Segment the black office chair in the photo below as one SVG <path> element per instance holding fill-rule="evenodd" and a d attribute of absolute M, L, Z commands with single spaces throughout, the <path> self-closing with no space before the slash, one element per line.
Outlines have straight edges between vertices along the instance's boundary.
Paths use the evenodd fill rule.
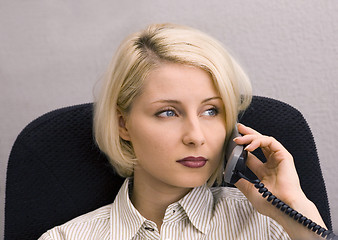
<path fill-rule="evenodd" d="M 14 145 L 8 162 L 6 192 L 5 215 L 5 239 L 36 239 L 48 229 L 114 201 L 116 195 L 124 179 L 115 174 L 104 155 L 100 152 L 94 142 L 92 132 L 92 124 L 93 104 L 84 104 L 60 109 L 46 114 L 29 124 L 19 135 Z M 285 146 L 294 157 L 302 187 L 308 198 L 316 204 L 327 226 L 331 231 L 332 227 L 327 194 L 313 137 L 307 123 L 300 112 L 288 105 L 279 101 L 267 98 L 255 96 L 249 108 L 243 115 L 239 116 L 240 121 L 264 134 L 273 136 Z M 261 153 L 256 153 L 262 157 Z"/>

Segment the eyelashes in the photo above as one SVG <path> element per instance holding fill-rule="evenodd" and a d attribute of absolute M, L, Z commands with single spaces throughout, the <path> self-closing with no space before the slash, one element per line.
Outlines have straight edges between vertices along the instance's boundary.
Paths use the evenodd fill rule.
<path fill-rule="evenodd" d="M 167 108 L 165 109 L 164 109 L 156 113 L 155 116 L 160 117 L 158 118 L 162 118 L 177 117 L 178 115 L 178 114 L 174 108 Z"/>
<path fill-rule="evenodd" d="M 216 116 L 220 113 L 219 112 L 218 108 L 214 107 L 209 109 L 205 111 L 204 111 L 202 115 L 207 116 Z"/>
<path fill-rule="evenodd" d="M 166 118 L 177 117 L 180 115 L 178 111 L 176 109 L 172 108 L 166 108 L 156 113 L 155 116 L 159 117 L 160 118 Z M 215 106 L 212 107 L 207 109 L 203 111 L 200 115 L 203 116 L 207 116 L 214 117 L 218 115 L 219 113 L 219 108 Z"/>
<path fill-rule="evenodd" d="M 164 118 L 174 117 L 178 116 L 178 115 L 175 110 L 171 109 L 165 109 L 167 110 L 163 110 L 155 114 L 157 117 Z"/>

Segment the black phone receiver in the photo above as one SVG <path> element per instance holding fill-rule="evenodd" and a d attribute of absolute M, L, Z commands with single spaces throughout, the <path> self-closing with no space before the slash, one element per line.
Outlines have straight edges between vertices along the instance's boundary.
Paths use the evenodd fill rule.
<path fill-rule="evenodd" d="M 246 169 L 247 151 L 244 150 L 244 146 L 242 145 L 238 145 L 232 140 L 235 138 L 242 135 L 238 133 L 237 125 L 236 125 L 233 130 L 230 138 L 226 147 L 225 156 L 225 164 L 226 164 L 224 172 L 224 181 L 229 184 L 234 184 L 241 178 L 237 173 L 239 172 L 244 173 Z"/>

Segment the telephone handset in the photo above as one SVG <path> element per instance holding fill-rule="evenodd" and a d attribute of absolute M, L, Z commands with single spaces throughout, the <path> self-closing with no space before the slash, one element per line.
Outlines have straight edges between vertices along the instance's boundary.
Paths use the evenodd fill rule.
<path fill-rule="evenodd" d="M 244 150 L 244 146 L 242 145 L 238 145 L 232 140 L 235 138 L 239 136 L 241 136 L 238 131 L 237 126 L 235 126 L 232 132 L 232 134 L 227 145 L 225 153 L 226 165 L 224 172 L 224 181 L 229 184 L 233 184 L 237 182 L 241 177 L 237 173 L 240 172 L 244 173 L 246 168 L 247 151 Z"/>
<path fill-rule="evenodd" d="M 237 126 L 235 126 L 233 130 L 230 138 L 226 147 L 225 154 L 225 165 L 224 174 L 223 178 L 225 183 L 231 184 L 235 184 L 241 177 L 248 181 L 254 184 L 254 185 L 262 195 L 262 197 L 267 199 L 273 205 L 289 216 L 314 232 L 320 236 L 326 239 L 332 239 L 337 240 L 338 238 L 333 232 L 322 227 L 295 210 L 290 207 L 275 196 L 257 179 L 253 180 L 245 175 L 246 169 L 247 151 L 245 151 L 243 145 L 238 145 L 232 140 L 235 138 L 242 135 L 238 131 Z"/>

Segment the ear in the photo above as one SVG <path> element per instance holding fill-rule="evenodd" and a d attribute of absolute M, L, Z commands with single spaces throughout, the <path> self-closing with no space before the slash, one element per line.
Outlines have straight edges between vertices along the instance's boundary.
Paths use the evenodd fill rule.
<path fill-rule="evenodd" d="M 117 111 L 117 115 L 119 127 L 119 135 L 123 140 L 130 141 L 130 138 L 128 130 L 126 126 L 126 119 L 124 115 L 118 110 Z"/>

